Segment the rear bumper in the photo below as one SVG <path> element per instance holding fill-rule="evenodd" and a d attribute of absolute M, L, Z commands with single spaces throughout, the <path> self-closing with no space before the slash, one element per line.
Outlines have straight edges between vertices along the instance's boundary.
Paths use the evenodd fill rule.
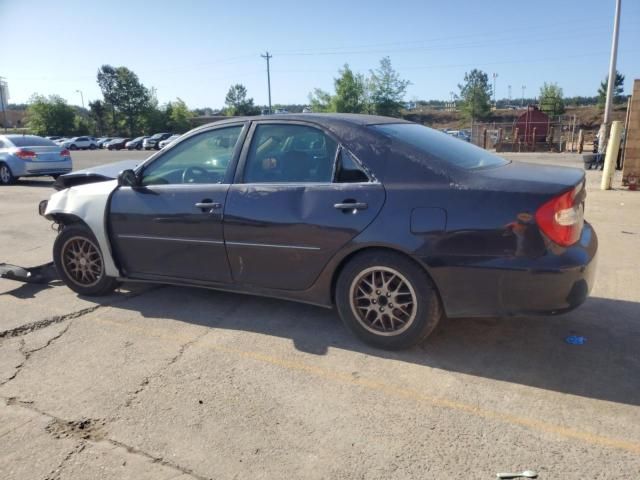
<path fill-rule="evenodd" d="M 542 258 L 505 258 L 488 260 L 469 266 L 444 266 L 430 270 L 441 295 L 446 313 L 450 317 L 536 315 L 550 315 L 564 313 L 577 307 L 585 301 L 593 287 L 597 261 L 597 235 L 591 226 L 586 222 L 580 241 L 571 247 L 567 248 L 552 247 Z"/>
<path fill-rule="evenodd" d="M 33 162 L 24 161 L 11 163 L 10 167 L 14 176 L 19 177 L 53 175 L 63 174 L 72 171 L 72 163 L 71 159 L 66 161 L 56 162 L 43 161 Z"/>

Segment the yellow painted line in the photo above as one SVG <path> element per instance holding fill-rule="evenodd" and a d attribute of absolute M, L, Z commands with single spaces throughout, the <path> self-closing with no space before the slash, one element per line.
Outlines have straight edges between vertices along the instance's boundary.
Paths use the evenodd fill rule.
<path fill-rule="evenodd" d="M 359 378 L 331 370 L 256 352 L 236 349 L 214 344 L 207 340 L 205 345 L 201 346 L 210 350 L 260 362 L 293 371 L 303 372 L 323 379 L 364 388 L 388 395 L 465 413 L 483 418 L 521 426 L 541 432 L 553 434 L 567 438 L 574 439 L 593 445 L 618 449 L 640 454 L 640 443 L 594 434 L 530 418 L 495 411 L 460 402 L 437 397 L 429 396 L 415 390 L 367 379 Z M 180 335 L 163 333 L 156 329 L 153 333 L 147 328 L 138 327 L 130 324 L 96 317 L 97 321 L 114 325 L 143 334 L 183 343 L 194 338 L 190 335 Z M 207 337 L 203 337 L 200 341 L 193 345 L 194 349 L 200 347 L 197 343 L 204 344 Z"/>

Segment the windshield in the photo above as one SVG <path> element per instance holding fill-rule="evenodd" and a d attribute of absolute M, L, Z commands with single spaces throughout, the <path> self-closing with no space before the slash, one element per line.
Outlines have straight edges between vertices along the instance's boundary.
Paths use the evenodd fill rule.
<path fill-rule="evenodd" d="M 42 137 L 31 135 L 19 136 L 10 136 L 6 137 L 17 147 L 52 146 L 57 146 L 54 142 L 48 139 Z"/>
<path fill-rule="evenodd" d="M 438 131 L 421 125 L 409 123 L 402 124 L 388 124 L 372 125 L 371 128 L 394 140 L 407 144 L 431 156 L 460 168 L 469 169 L 483 168 L 501 166 L 510 162 L 502 158 L 463 140 L 459 139 Z"/>

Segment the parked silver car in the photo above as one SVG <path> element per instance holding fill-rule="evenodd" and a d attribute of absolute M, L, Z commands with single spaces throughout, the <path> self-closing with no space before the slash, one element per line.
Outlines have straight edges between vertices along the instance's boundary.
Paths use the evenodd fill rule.
<path fill-rule="evenodd" d="M 173 142 L 182 136 L 178 134 L 174 134 L 166 139 L 159 142 L 159 148 L 162 149 Z"/>
<path fill-rule="evenodd" d="M 45 138 L 32 135 L 0 135 L 0 185 L 8 185 L 14 183 L 19 177 L 40 176 L 51 176 L 55 178 L 72 170 L 72 162 L 69 150 Z"/>

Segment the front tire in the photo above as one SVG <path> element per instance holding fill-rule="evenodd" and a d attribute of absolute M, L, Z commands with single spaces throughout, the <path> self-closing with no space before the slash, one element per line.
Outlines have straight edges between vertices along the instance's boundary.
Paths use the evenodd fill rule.
<path fill-rule="evenodd" d="M 387 251 L 371 251 L 356 255 L 344 268 L 337 281 L 335 296 L 337 308 L 342 319 L 346 326 L 365 342 L 376 347 L 392 350 L 408 348 L 424 342 L 435 328 L 443 315 L 439 296 L 433 283 L 426 272 L 412 260 L 398 253 Z"/>
<path fill-rule="evenodd" d="M 17 179 L 13 174 L 10 168 L 7 164 L 0 163 L 0 185 L 11 185 L 15 183 Z"/>
<path fill-rule="evenodd" d="M 75 144 L 71 144 L 73 145 L 70 145 L 69 149 L 72 150 L 78 150 L 78 148 Z"/>
<path fill-rule="evenodd" d="M 93 234 L 88 227 L 80 225 L 73 225 L 64 227 L 55 240 L 53 250 L 54 263 L 61 278 L 67 286 L 78 294 L 90 296 L 99 296 L 109 294 L 117 288 L 118 284 L 116 279 L 105 274 L 103 255 Z"/>

